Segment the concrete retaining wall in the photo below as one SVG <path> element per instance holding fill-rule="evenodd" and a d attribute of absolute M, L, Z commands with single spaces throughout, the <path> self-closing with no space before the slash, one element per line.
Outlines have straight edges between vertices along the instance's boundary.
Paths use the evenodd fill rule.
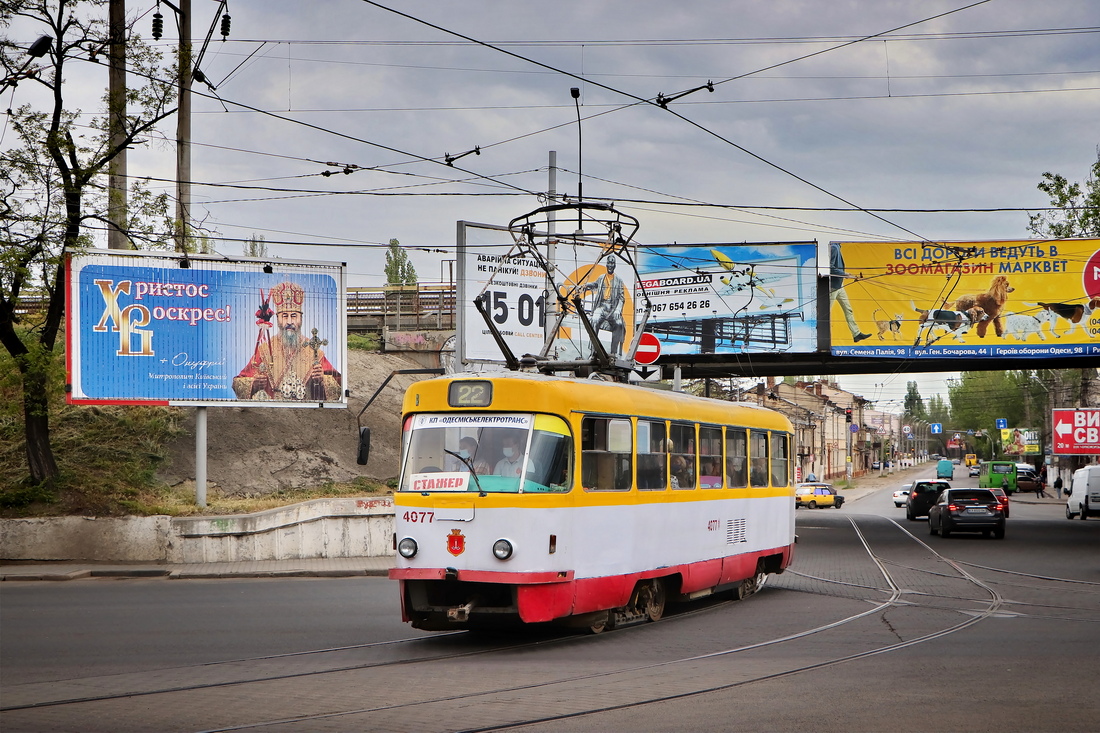
<path fill-rule="evenodd" d="M 207 517 L 171 517 L 165 516 L 114 518 L 65 517 L 42 519 L 0 519 L 0 558 L 7 560 L 71 560 L 133 562 L 193 563 L 288 559 L 356 557 L 378 557 L 392 554 L 393 499 L 388 498 L 322 499 L 254 514 Z"/>

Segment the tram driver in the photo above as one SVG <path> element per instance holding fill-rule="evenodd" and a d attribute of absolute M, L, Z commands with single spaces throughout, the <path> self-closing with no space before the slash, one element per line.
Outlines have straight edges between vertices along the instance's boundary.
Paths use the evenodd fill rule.
<path fill-rule="evenodd" d="M 523 460 L 523 453 L 518 447 L 518 442 L 513 432 L 509 431 L 502 436 L 502 446 L 503 458 L 497 462 L 493 474 L 500 476 L 519 478 Z"/>

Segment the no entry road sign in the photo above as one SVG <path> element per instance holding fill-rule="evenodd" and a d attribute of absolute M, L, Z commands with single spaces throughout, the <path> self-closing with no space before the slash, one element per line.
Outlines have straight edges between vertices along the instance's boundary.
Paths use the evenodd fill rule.
<path fill-rule="evenodd" d="M 657 337 L 650 333 L 646 332 L 641 335 L 635 354 L 635 361 L 639 364 L 646 365 L 654 363 L 660 355 L 661 351 L 660 342 Z"/>

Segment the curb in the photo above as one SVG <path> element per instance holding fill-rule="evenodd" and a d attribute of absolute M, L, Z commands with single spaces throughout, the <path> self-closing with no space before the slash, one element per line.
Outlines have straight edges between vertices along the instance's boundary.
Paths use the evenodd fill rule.
<path fill-rule="evenodd" d="M 370 569 L 285 569 L 234 571 L 216 569 L 200 570 L 161 568 L 104 568 L 100 569 L 81 569 L 64 572 L 52 572 L 36 570 L 25 572 L 0 572 L 0 582 L 31 581 L 65 581 L 95 578 L 138 579 L 161 578 L 172 580 L 247 578 L 280 578 L 303 577 L 335 578 L 344 577 L 388 577 L 388 568 Z"/>

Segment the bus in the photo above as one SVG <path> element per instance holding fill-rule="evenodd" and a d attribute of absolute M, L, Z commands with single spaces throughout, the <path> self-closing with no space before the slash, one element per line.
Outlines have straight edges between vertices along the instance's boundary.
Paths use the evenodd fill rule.
<path fill-rule="evenodd" d="M 1017 467 L 1014 462 L 1006 461 L 986 461 L 981 464 L 979 475 L 979 488 L 1004 488 L 1007 494 L 1014 494 L 1017 489 Z"/>
<path fill-rule="evenodd" d="M 965 455 L 965 465 L 968 467 L 974 466 L 979 464 L 978 458 L 976 454 L 970 453 Z"/>
<path fill-rule="evenodd" d="M 403 620 L 422 630 L 444 630 L 555 622 L 597 633 L 616 626 L 660 619 L 668 601 L 693 599 L 724 590 L 744 598 L 756 591 L 766 574 L 782 572 L 791 562 L 794 543 L 795 492 L 792 483 L 792 426 L 785 416 L 767 409 L 616 382 L 569 378 L 520 371 L 456 374 L 418 382 L 406 389 L 402 418 L 402 467 L 394 497 L 396 562 L 389 576 L 399 581 Z"/>

